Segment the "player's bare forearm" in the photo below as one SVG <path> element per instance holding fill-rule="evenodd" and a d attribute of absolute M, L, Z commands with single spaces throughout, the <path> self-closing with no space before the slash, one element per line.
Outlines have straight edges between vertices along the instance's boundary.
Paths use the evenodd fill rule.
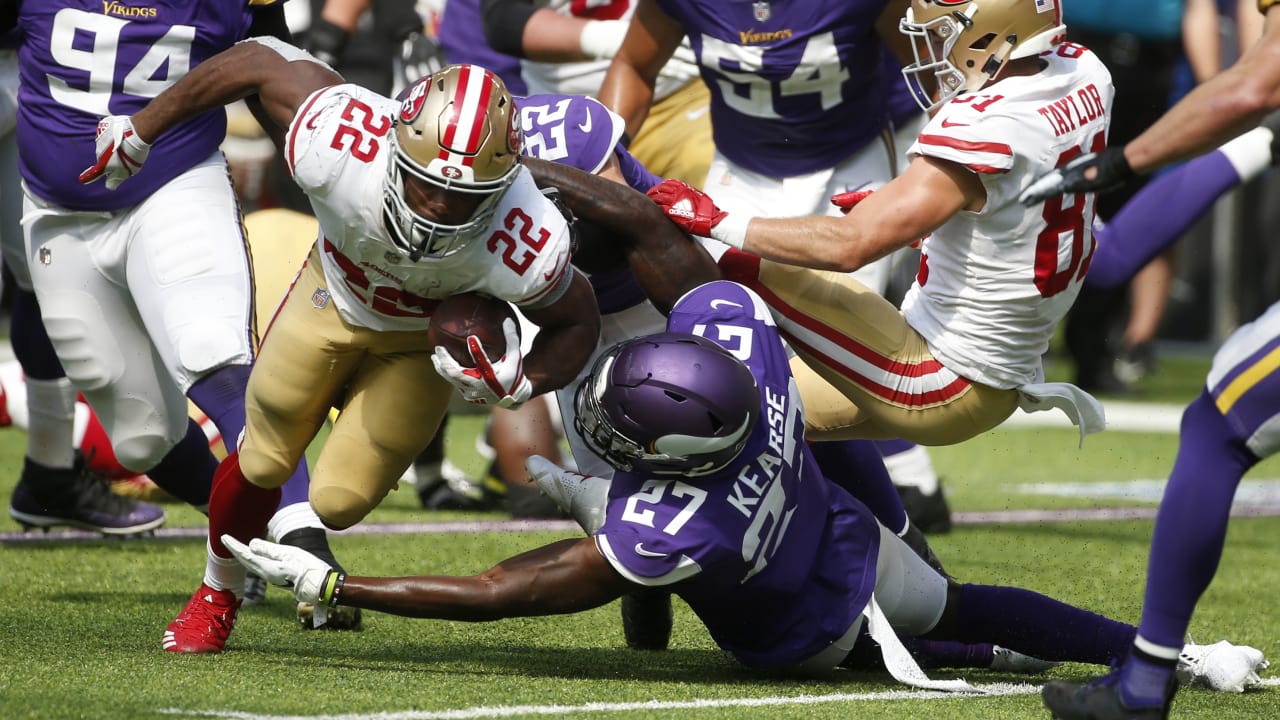
<path fill-rule="evenodd" d="M 528 355 L 524 359 L 524 373 L 529 380 L 535 395 L 560 389 L 571 383 L 588 360 L 598 341 L 600 329 L 600 318 L 594 293 L 587 278 L 581 273 L 575 272 L 571 286 L 559 300 L 546 308 L 534 309 L 522 308 L 530 320 L 540 327 Z"/>
<path fill-rule="evenodd" d="M 634 138 L 642 126 L 652 105 L 656 80 L 662 68 L 671 58 L 684 36 L 683 28 L 665 13 L 651 0 L 641 0 L 624 41 L 605 75 L 598 96 L 605 105 L 624 119 L 627 133 Z"/>
<path fill-rule="evenodd" d="M 132 118 L 135 131 L 143 141 L 152 142 L 166 131 L 184 120 L 257 93 L 266 116 L 276 125 L 286 127 L 304 99 L 315 89 L 342 82 L 341 76 L 321 64 L 308 61 L 291 62 L 274 50 L 258 41 L 247 41 L 238 44 L 198 65 L 177 83 L 164 91 Z"/>
<path fill-rule="evenodd" d="M 572 613 L 598 607 L 619 597 L 632 587 L 603 560 L 590 537 L 560 541 L 511 558 L 483 573 L 470 577 L 429 576 L 392 578 L 347 577 L 340 595 L 341 604 L 409 617 L 472 621 L 488 621 L 504 618 Z"/>
<path fill-rule="evenodd" d="M 1253 127 L 1269 112 L 1280 107 L 1280 4 L 1271 6 L 1266 16 L 1263 36 L 1231 67 L 1197 87 L 1149 128 L 1125 147 L 1124 154 L 1135 174 L 1146 174 L 1171 163 L 1211 151 L 1226 141 Z"/>
<path fill-rule="evenodd" d="M 522 158 L 541 187 L 558 187 L 564 199 L 575 215 L 610 231 L 609 241 L 620 243 L 630 267 L 641 287 L 656 307 L 664 313 L 685 293 L 702 284 L 721 277 L 720 271 L 707 253 L 665 217 L 660 209 L 644 195 L 624 185 L 606 180 L 565 165 L 528 158 Z M 590 234 L 583 237 L 583 242 L 599 242 L 601 234 Z"/>

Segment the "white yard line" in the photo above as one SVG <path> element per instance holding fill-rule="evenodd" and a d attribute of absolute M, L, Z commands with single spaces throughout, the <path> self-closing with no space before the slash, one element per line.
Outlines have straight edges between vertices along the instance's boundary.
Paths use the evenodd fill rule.
<path fill-rule="evenodd" d="M 902 689 L 875 692 L 814 695 L 705 699 L 678 701 L 651 701 L 606 703 L 488 706 L 429 711 L 387 711 L 375 713 L 347 713 L 335 715 L 272 715 L 229 710 L 189 710 L 174 708 L 160 710 L 165 714 L 221 720 L 471 720 L 525 716 L 564 715 L 612 712 L 692 710 L 738 707 L 755 708 L 785 706 L 801 706 L 847 702 L 911 700 L 953 698 L 959 694 L 935 691 Z M 1027 683 L 992 683 L 975 686 L 983 692 L 979 694 L 965 693 L 965 697 L 990 697 L 1038 694 L 1042 685 Z M 1280 678 L 1265 678 L 1260 684 L 1267 687 L 1280 685 Z"/>

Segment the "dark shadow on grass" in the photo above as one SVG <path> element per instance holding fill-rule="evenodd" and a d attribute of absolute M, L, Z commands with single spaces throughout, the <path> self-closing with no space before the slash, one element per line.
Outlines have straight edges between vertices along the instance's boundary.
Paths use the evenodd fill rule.
<path fill-rule="evenodd" d="M 460 645 L 400 645 L 365 654 L 345 653 L 338 658 L 330 648 L 310 648 L 300 645 L 282 648 L 275 644 L 252 642 L 235 646 L 235 651 L 279 655 L 284 666 L 301 663 L 337 671 L 374 672 L 391 670 L 421 673 L 425 682 L 444 682 L 448 676 L 486 677 L 495 676 L 520 677 L 572 681 L 625 681 L 734 686 L 745 682 L 783 694 L 848 690 L 855 684 L 859 690 L 873 691 L 900 687 L 888 674 L 841 669 L 822 679 L 801 678 L 752 670 L 741 666 L 725 653 L 711 649 L 673 649 L 665 651 L 635 651 L 623 647 L 589 648 L 487 643 Z M 999 675 L 990 681 L 1007 679 Z"/>

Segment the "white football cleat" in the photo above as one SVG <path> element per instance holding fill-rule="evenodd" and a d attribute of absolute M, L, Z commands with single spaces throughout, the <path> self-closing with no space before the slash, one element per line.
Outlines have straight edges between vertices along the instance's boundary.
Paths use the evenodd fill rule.
<path fill-rule="evenodd" d="M 1261 651 L 1248 646 L 1235 646 L 1225 640 L 1209 645 L 1186 644 L 1179 656 L 1175 675 L 1179 683 L 1185 686 L 1197 686 L 1225 692 L 1243 692 L 1245 688 L 1257 685 L 1261 682 L 1258 671 L 1269 667 L 1269 663 Z"/>
<path fill-rule="evenodd" d="M 584 475 L 564 469 L 542 456 L 534 454 L 526 460 L 525 466 L 531 480 L 564 511 L 574 518 L 589 536 L 594 534 L 604 522 L 610 482 L 603 478 Z"/>

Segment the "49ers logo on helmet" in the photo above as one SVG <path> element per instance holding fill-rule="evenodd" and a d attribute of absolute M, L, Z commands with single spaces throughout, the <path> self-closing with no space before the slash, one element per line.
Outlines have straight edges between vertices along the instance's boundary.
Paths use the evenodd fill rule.
<path fill-rule="evenodd" d="M 408 91 L 402 103 L 400 111 L 400 120 L 405 123 L 412 123 L 423 109 L 430 84 L 430 77 L 421 80 Z"/>
<path fill-rule="evenodd" d="M 461 178 L 463 174 L 461 170 L 458 167 L 450 165 L 445 165 L 440 172 L 446 178 L 452 180 L 456 180 Z"/>

